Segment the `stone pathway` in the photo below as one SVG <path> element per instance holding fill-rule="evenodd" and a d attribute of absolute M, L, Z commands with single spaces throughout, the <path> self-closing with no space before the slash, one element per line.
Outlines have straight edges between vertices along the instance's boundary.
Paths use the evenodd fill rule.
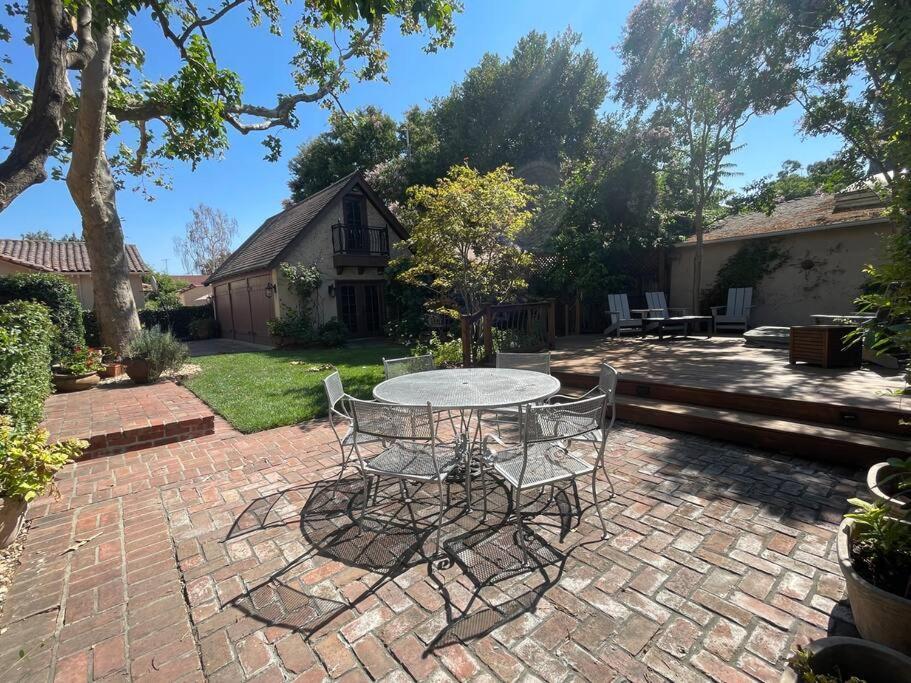
<path fill-rule="evenodd" d="M 693 437 L 621 425 L 611 434 L 608 464 L 615 493 L 604 506 L 610 536 L 602 541 L 596 515 L 589 506 L 577 527 L 571 492 L 537 500 L 531 567 L 523 571 L 512 527 L 502 524 L 507 509 L 503 490 L 488 481 L 488 515 L 465 512 L 463 488 L 453 484 L 444 536 L 452 565 L 429 573 L 426 556 L 432 549 L 431 523 L 437 507 L 431 491 L 417 491 L 406 505 L 397 486 L 383 486 L 360 528 L 360 485 L 354 476 L 339 477 L 337 446 L 326 424 L 318 421 L 245 436 L 228 433 L 77 463 L 59 476 L 60 498 L 46 497 L 31 507 L 31 528 L 0 628 L 0 681 L 184 680 L 239 681 L 493 680 L 776 681 L 793 646 L 832 632 L 850 632 L 852 626 L 835 557 L 834 534 L 847 499 L 860 487 L 860 474 Z"/>

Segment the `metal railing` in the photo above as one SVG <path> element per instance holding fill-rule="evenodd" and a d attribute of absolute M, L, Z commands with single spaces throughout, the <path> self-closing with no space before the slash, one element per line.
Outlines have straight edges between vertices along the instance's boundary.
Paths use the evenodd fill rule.
<path fill-rule="evenodd" d="M 332 228 L 333 254 L 351 254 L 375 256 L 389 256 L 389 249 L 388 228 L 384 226 L 380 227 L 354 226 L 342 224 L 334 224 Z"/>

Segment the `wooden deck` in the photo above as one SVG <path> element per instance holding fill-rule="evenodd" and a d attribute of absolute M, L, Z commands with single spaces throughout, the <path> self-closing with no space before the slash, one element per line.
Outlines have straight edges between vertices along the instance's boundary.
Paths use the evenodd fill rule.
<path fill-rule="evenodd" d="M 789 365 L 787 350 L 750 348 L 745 346 L 741 338 L 724 337 L 659 340 L 655 338 L 623 337 L 619 339 L 593 335 L 558 338 L 552 356 L 552 365 L 555 372 L 597 374 L 600 363 L 606 360 L 617 369 L 624 380 L 649 382 L 790 400 L 903 412 L 911 419 L 911 400 L 888 394 L 904 385 L 898 372 L 864 364 L 863 369 L 827 369 L 801 364 Z"/>

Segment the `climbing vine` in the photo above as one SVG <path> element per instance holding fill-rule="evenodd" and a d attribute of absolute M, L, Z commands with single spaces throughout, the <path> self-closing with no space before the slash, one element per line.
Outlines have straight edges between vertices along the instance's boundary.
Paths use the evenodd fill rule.
<path fill-rule="evenodd" d="M 706 310 L 711 306 L 721 305 L 725 304 L 728 288 L 750 287 L 755 288 L 764 278 L 784 265 L 788 259 L 788 253 L 781 249 L 772 239 L 757 239 L 746 241 L 719 269 L 713 283 L 708 289 L 703 289 L 701 307 Z"/>

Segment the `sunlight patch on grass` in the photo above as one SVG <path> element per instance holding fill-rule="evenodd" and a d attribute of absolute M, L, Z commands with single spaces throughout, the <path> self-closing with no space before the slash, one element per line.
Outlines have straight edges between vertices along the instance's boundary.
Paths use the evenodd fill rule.
<path fill-rule="evenodd" d="M 204 356 L 192 359 L 202 368 L 202 372 L 184 382 L 189 389 L 241 432 L 248 433 L 297 423 L 325 415 L 328 409 L 321 380 L 334 370 L 329 369 L 309 370 L 328 363 L 338 368 L 347 393 L 362 398 L 371 398 L 373 387 L 383 379 L 382 359 L 408 355 L 402 347 L 390 344 L 338 349 L 299 349 L 247 352 Z"/>

